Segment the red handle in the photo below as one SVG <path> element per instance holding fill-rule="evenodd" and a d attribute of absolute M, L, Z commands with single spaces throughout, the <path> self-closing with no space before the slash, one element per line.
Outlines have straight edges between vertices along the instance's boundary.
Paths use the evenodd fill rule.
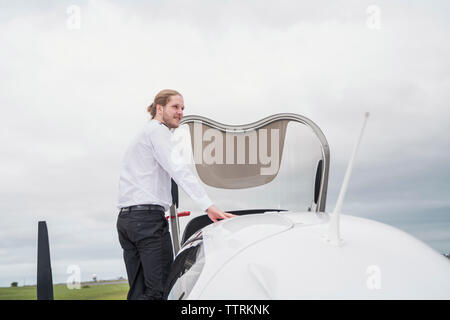
<path fill-rule="evenodd" d="M 177 215 L 178 217 L 189 216 L 191 212 L 189 211 L 181 211 L 183 212 L 179 212 Z M 175 216 L 167 216 L 166 219 L 168 220 L 170 218 L 175 218 Z"/>
<path fill-rule="evenodd" d="M 184 212 L 180 212 L 176 215 L 178 215 L 178 217 L 187 216 L 189 216 L 191 212 L 189 211 L 182 211 Z"/>

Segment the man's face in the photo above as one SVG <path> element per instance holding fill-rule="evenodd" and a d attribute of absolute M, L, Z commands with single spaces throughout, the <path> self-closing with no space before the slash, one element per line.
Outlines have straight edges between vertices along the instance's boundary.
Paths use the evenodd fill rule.
<path fill-rule="evenodd" d="M 184 104 L 183 97 L 179 95 L 169 97 L 169 101 L 163 109 L 163 115 L 162 119 L 164 124 L 170 129 L 178 127 L 181 120 L 183 116 Z"/>

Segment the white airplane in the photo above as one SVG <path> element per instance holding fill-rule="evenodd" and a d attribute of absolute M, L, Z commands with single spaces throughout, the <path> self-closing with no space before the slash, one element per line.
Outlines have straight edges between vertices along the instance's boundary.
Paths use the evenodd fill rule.
<path fill-rule="evenodd" d="M 182 133 L 179 137 L 189 137 L 185 144 L 190 147 L 191 163 L 217 206 L 239 216 L 212 224 L 207 216 L 197 212 L 181 219 L 187 212 L 178 212 L 195 205 L 174 186 L 173 190 L 174 204 L 171 208 L 171 231 L 176 257 L 170 274 L 166 292 L 168 299 L 409 299 L 450 299 L 450 264 L 448 259 L 421 241 L 394 227 L 368 219 L 340 214 L 342 205 L 356 153 L 368 117 L 367 113 L 359 139 L 352 154 L 335 209 L 330 213 L 325 211 L 330 157 L 328 143 L 320 128 L 310 120 L 297 114 L 277 114 L 247 125 L 225 125 L 200 116 L 186 116 L 177 130 Z"/>

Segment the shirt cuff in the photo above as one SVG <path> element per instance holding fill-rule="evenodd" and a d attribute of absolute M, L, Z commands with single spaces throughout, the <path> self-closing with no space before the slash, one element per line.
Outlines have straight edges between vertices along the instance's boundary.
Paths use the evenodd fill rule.
<path fill-rule="evenodd" d="M 199 206 L 202 210 L 202 211 L 206 212 L 208 208 L 212 205 L 213 205 L 213 202 L 210 200 L 208 196 L 206 196 L 202 198 L 197 200 L 198 207 Z"/>

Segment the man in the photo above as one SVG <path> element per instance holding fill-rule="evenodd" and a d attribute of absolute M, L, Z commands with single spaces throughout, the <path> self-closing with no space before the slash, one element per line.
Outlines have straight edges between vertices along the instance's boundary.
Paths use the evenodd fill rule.
<path fill-rule="evenodd" d="M 173 159 L 172 130 L 178 127 L 183 116 L 184 104 L 182 95 L 174 90 L 163 90 L 156 95 L 153 103 L 147 108 L 152 118 L 136 137 L 127 150 L 123 162 L 119 184 L 118 207 L 120 211 L 117 223 L 119 238 L 123 251 L 130 288 L 127 299 L 163 299 L 163 290 L 173 258 L 172 245 L 165 213 L 169 208 L 172 202 L 171 191 L 171 178 L 188 194 L 209 217 L 214 222 L 234 216 L 215 207 L 198 181 L 189 169 L 187 165 Z"/>

